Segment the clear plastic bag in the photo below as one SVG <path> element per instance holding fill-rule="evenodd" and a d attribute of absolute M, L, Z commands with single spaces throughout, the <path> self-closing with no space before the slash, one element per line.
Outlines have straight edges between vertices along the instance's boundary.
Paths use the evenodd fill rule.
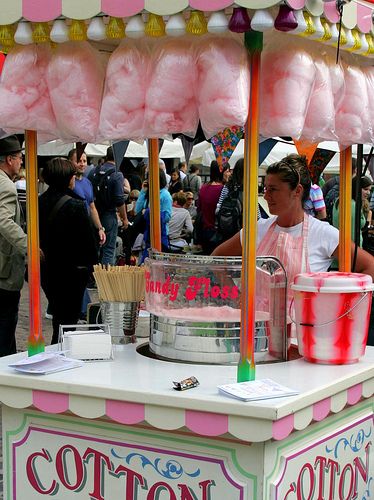
<path fill-rule="evenodd" d="M 51 55 L 50 47 L 46 44 L 18 46 L 10 52 L 6 58 L 1 76 L 0 91 L 0 98 L 1 114 L 0 127 L 10 131 L 12 130 L 23 131 L 27 129 L 45 133 L 52 139 L 57 137 L 57 126 L 46 81 L 46 74 Z"/>
<path fill-rule="evenodd" d="M 197 94 L 200 120 L 205 136 L 209 138 L 226 128 L 235 125 L 244 126 L 248 117 L 249 95 L 249 70 L 248 53 L 244 46 L 232 37 L 212 36 L 200 42 L 197 51 Z"/>
<path fill-rule="evenodd" d="M 301 47 L 290 47 L 277 37 L 263 53 L 261 67 L 260 100 L 260 134 L 265 137 L 288 136 L 298 139 L 302 133 L 309 101 L 313 88 L 316 71 L 313 60 L 309 53 Z"/>
<path fill-rule="evenodd" d="M 57 46 L 49 64 L 47 75 L 48 86 L 60 136 L 64 140 L 88 142 L 96 142 L 98 128 L 105 72 L 103 62 L 98 52 L 87 42 L 67 42 Z"/>
<path fill-rule="evenodd" d="M 339 106 L 336 111 L 335 124 L 335 130 L 338 141 L 343 145 L 360 144 L 371 142 L 372 132 L 369 120 L 369 101 L 365 75 L 361 69 L 349 64 L 344 64 L 344 77 L 345 85 L 344 96 Z"/>
<path fill-rule="evenodd" d="M 331 78 L 328 65 L 321 59 L 314 59 L 315 70 L 316 69 L 314 86 L 311 94 L 303 128 L 302 137 L 313 143 L 318 143 L 324 140 L 334 140 L 335 120 L 335 116 L 334 97 L 332 91 Z"/>
<path fill-rule="evenodd" d="M 105 87 L 100 116 L 98 140 L 119 140 L 124 138 L 138 140 L 143 138 L 145 103 L 145 97 L 147 88 L 150 57 L 148 48 L 146 44 L 127 39 L 113 52 L 109 60 L 106 73 Z"/>
<path fill-rule="evenodd" d="M 146 94 L 145 131 L 146 137 L 163 137 L 169 134 L 182 133 L 193 138 L 196 133 L 199 119 L 197 102 L 195 90 L 197 76 L 195 52 L 190 37 L 167 39 L 159 43 L 152 55 L 152 60 L 150 70 L 149 84 Z"/>

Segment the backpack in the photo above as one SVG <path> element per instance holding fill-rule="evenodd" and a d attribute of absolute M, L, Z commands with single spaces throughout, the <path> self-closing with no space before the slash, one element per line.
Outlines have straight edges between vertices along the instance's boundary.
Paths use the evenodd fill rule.
<path fill-rule="evenodd" d="M 96 208 L 100 212 L 110 209 L 113 205 L 110 194 L 109 185 L 109 181 L 112 174 L 115 173 L 115 167 L 108 170 L 102 170 L 98 166 L 89 177 L 92 184 L 95 203 Z"/>
<path fill-rule="evenodd" d="M 216 225 L 218 233 L 225 239 L 228 239 L 238 232 L 242 227 L 243 197 L 243 192 L 237 187 L 229 192 L 222 202 L 220 209 L 216 217 Z"/>
<path fill-rule="evenodd" d="M 333 210 L 334 204 L 339 196 L 339 183 L 333 186 L 328 192 L 325 197 L 326 215 L 327 213 L 326 217 L 328 221 L 332 226 L 333 222 Z"/>

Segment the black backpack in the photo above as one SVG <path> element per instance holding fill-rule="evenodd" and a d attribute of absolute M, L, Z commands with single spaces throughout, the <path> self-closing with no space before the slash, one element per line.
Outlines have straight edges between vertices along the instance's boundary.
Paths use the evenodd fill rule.
<path fill-rule="evenodd" d="M 243 197 L 243 192 L 238 187 L 234 187 L 223 200 L 219 211 L 216 217 L 216 223 L 217 231 L 225 240 L 228 239 L 238 232 L 242 227 Z"/>
<path fill-rule="evenodd" d="M 115 167 L 108 170 L 102 170 L 98 166 L 92 173 L 89 177 L 93 187 L 93 191 L 96 209 L 100 212 L 110 209 L 113 205 L 110 194 L 109 185 L 109 181 L 112 174 L 115 173 Z"/>

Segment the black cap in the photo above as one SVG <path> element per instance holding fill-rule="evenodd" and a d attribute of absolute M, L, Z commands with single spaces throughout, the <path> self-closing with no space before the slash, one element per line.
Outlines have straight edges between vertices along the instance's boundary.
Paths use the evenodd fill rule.
<path fill-rule="evenodd" d="M 0 155 L 5 155 L 21 151 L 22 147 L 16 135 L 12 135 L 7 137 L 0 139 Z"/>

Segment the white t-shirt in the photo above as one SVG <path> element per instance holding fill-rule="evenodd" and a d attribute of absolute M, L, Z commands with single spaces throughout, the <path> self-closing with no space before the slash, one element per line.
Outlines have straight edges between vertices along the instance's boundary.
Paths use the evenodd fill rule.
<path fill-rule="evenodd" d="M 312 272 L 324 272 L 328 270 L 333 260 L 332 255 L 339 243 L 339 231 L 328 223 L 319 220 L 313 217 L 309 216 L 308 235 L 308 240 L 307 244 L 309 265 Z M 267 219 L 259 219 L 257 227 L 257 248 L 266 233 L 276 218 L 276 215 Z M 303 222 L 295 226 L 284 228 L 276 225 L 275 230 L 277 232 L 283 231 L 297 237 L 301 235 Z M 242 238 L 242 231 L 239 236 Z"/>

